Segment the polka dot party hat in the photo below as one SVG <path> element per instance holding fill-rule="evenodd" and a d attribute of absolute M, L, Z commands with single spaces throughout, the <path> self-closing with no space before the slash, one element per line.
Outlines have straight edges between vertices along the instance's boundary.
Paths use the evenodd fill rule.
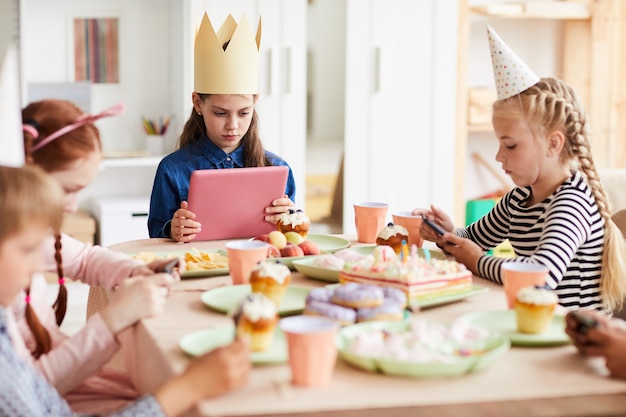
<path fill-rule="evenodd" d="M 491 26 L 487 25 L 487 30 L 490 48 L 494 76 L 497 92 L 497 97 L 499 100 L 513 96 L 524 91 L 538 82 L 539 78 L 504 42 Z"/>

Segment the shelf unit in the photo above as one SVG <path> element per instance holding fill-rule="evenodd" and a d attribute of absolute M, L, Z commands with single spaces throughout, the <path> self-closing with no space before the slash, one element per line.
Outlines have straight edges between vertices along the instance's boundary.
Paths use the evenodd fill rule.
<path fill-rule="evenodd" d="M 471 4 L 469 0 L 459 0 L 458 29 L 458 57 L 456 130 L 455 221 L 462 224 L 465 218 L 465 181 L 469 139 L 474 132 L 491 132 L 490 123 L 473 124 L 468 123 L 469 103 L 468 69 L 470 45 L 470 31 L 474 16 L 496 21 L 504 19 L 525 20 L 549 19 L 560 23 L 559 39 L 554 39 L 560 43 L 560 56 L 555 57 L 561 64 L 558 74 L 537 73 L 541 76 L 554 76 L 565 80 L 577 90 L 587 110 L 592 128 L 592 148 L 595 162 L 599 168 L 617 168 L 626 167 L 626 3 L 622 0 L 570 0 L 534 1 L 504 3 L 492 1 L 479 5 Z M 484 70 L 492 72 L 490 67 Z"/>

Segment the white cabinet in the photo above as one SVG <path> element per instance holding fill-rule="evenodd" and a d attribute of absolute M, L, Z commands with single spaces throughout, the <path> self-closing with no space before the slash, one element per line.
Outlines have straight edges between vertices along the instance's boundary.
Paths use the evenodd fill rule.
<path fill-rule="evenodd" d="M 216 0 L 190 1 L 172 0 L 173 18 L 173 40 L 180 37 L 183 47 L 172 51 L 174 61 L 181 60 L 180 68 L 173 68 L 173 89 L 185 92 L 175 96 L 176 107 L 175 111 L 182 124 L 187 120 L 191 111 L 191 94 L 193 90 L 193 44 L 196 28 L 204 12 L 208 14 L 216 31 L 229 13 L 238 21 L 244 13 L 255 29 L 260 15 L 262 19 L 262 34 L 260 54 L 259 99 L 257 110 L 260 120 L 260 133 L 265 148 L 284 158 L 293 169 L 297 188 L 297 204 L 303 207 L 305 194 L 306 94 L 306 0 L 245 0 L 234 2 Z"/>
<path fill-rule="evenodd" d="M 98 243 L 105 248 L 114 244 L 137 239 L 148 239 L 147 221 L 149 206 L 149 198 L 126 197 L 122 198 L 118 197 L 110 198 L 98 198 L 94 199 L 93 212 L 98 224 Z"/>
<path fill-rule="evenodd" d="M 457 2 L 452 0 L 347 0 L 346 45 L 346 108 L 343 224 L 345 233 L 350 233 L 355 231 L 352 204 L 361 201 L 381 201 L 389 203 L 391 210 L 409 210 L 435 204 L 447 211 L 452 212 L 454 200 L 454 154 L 455 134 Z"/>

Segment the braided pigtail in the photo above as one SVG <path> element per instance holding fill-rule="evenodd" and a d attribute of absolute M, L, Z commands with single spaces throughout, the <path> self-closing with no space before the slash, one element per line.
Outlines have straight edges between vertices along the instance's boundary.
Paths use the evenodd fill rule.
<path fill-rule="evenodd" d="M 620 309 L 623 305 L 626 294 L 626 243 L 622 234 L 611 219 L 611 211 L 606 192 L 600 179 L 592 155 L 590 143 L 590 130 L 586 114 L 574 90 L 563 81 L 551 78 L 545 78 L 521 95 L 530 95 L 528 110 L 529 118 L 537 121 L 545 133 L 553 131 L 561 131 L 566 139 L 561 157 L 563 161 L 576 161 L 579 169 L 586 178 L 595 200 L 600 214 L 605 223 L 605 232 L 601 273 L 601 293 L 606 308 L 612 311 Z"/>
<path fill-rule="evenodd" d="M 612 311 L 621 310 L 626 294 L 626 242 L 620 230 L 611 219 L 611 209 L 606 192 L 597 171 L 590 147 L 589 134 L 584 118 L 579 116 L 579 106 L 573 106 L 566 128 L 571 135 L 571 153 L 578 159 L 580 169 L 586 178 L 597 204 L 599 212 L 605 222 L 605 231 L 601 273 L 601 293 L 606 308 Z M 573 97 L 573 102 L 578 104 L 577 99 Z"/>
<path fill-rule="evenodd" d="M 42 355 L 50 351 L 52 346 L 51 338 L 46 328 L 41 323 L 30 303 L 30 288 L 26 288 L 26 299 L 25 316 L 28 326 L 34 337 L 36 345 L 34 350 L 30 353 L 36 358 L 38 358 Z"/>
<path fill-rule="evenodd" d="M 62 264 L 62 260 L 61 249 L 62 247 L 60 234 L 55 234 L 55 260 L 57 268 L 58 281 L 59 285 L 59 292 L 53 306 L 55 313 L 57 325 L 60 326 L 63 321 L 67 308 L 67 291 Z"/>

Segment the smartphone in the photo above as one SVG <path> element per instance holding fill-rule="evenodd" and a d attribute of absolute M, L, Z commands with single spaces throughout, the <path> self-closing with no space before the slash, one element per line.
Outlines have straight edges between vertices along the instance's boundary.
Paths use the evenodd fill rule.
<path fill-rule="evenodd" d="M 595 328 L 599 326 L 599 322 L 595 319 L 578 311 L 574 311 L 570 313 L 570 317 L 574 318 L 577 323 L 577 332 L 582 334 L 586 334 L 591 328 Z"/>
<path fill-rule="evenodd" d="M 173 259 L 164 266 L 162 271 L 167 273 L 169 274 L 173 274 L 174 270 L 179 264 L 179 259 Z"/>
<path fill-rule="evenodd" d="M 423 218 L 423 222 L 427 225 L 439 235 L 441 236 L 445 234 L 445 230 L 443 229 L 438 225 L 424 216 Z"/>

